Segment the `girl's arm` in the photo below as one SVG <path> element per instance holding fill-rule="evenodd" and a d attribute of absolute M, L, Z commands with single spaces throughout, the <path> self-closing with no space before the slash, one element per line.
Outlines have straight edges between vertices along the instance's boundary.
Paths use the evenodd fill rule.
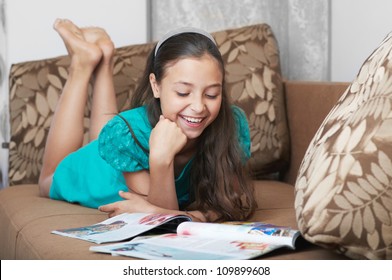
<path fill-rule="evenodd" d="M 150 187 L 148 196 L 147 201 L 159 207 L 165 208 L 167 209 L 178 210 L 179 208 L 175 186 L 174 169 L 174 160 L 162 157 L 157 157 L 153 158 L 150 154 Z"/>
<path fill-rule="evenodd" d="M 159 121 L 152 131 L 149 142 L 150 146 L 149 164 L 150 168 L 149 172 L 147 171 L 142 171 L 130 173 L 124 173 L 125 180 L 130 191 L 140 194 L 145 196 L 148 202 L 158 207 L 165 209 L 177 210 L 179 209 L 175 187 L 174 163 L 174 159 L 178 152 L 185 146 L 187 139 L 179 127 L 173 122 L 161 116 Z M 141 208 L 138 212 L 143 212 Z"/>
<path fill-rule="evenodd" d="M 173 166 L 169 163 L 162 163 L 152 162 L 150 165 L 150 171 L 143 170 L 136 172 L 125 172 L 123 173 L 126 183 L 130 192 L 143 196 L 147 200 L 151 203 L 157 206 L 169 209 L 178 210 L 178 204 L 177 197 L 175 189 L 174 174 Z"/>
<path fill-rule="evenodd" d="M 154 205 L 148 202 L 145 197 L 138 195 L 134 193 L 120 191 L 119 194 L 125 200 L 105 205 L 99 207 L 99 210 L 107 213 L 109 217 L 112 217 L 124 213 L 132 213 L 136 212 L 151 213 L 174 214 L 184 214 L 190 216 L 193 221 L 207 222 L 207 218 L 201 212 L 196 210 L 190 211 L 183 211 L 167 209 Z"/>
<path fill-rule="evenodd" d="M 149 139 L 150 151 L 149 159 L 150 171 L 150 186 L 147 201 L 155 205 L 166 209 L 179 210 L 175 186 L 174 163 L 175 156 L 181 151 L 186 144 L 187 138 L 177 124 L 166 118 L 161 115 L 158 122 L 152 131 Z"/>

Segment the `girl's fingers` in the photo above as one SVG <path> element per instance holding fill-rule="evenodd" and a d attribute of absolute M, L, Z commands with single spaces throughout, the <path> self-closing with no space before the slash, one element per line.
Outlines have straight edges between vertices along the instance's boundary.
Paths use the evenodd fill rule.
<path fill-rule="evenodd" d="M 132 194 L 128 192 L 120 191 L 119 192 L 120 197 L 124 198 L 124 199 L 128 200 L 132 198 Z"/>

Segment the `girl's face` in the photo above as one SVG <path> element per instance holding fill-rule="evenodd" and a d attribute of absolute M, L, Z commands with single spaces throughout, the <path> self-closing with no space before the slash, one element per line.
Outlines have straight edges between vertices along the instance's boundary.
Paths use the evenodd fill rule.
<path fill-rule="evenodd" d="M 215 120 L 220 110 L 222 99 L 222 83 L 223 77 L 218 62 L 211 56 L 206 54 L 199 58 L 187 58 L 181 59 L 166 68 L 165 75 L 159 85 L 157 82 L 153 73 L 149 76 L 155 99 L 159 97 L 163 116 L 168 119 L 176 123 L 182 130 L 188 139 L 194 139 L 200 136 L 206 127 Z"/>

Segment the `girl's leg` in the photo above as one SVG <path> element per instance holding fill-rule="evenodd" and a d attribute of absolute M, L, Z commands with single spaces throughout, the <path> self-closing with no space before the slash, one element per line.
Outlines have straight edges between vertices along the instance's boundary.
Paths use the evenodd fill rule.
<path fill-rule="evenodd" d="M 91 113 L 90 121 L 89 134 L 90 141 L 97 138 L 102 128 L 114 115 L 118 113 L 116 97 L 113 81 L 113 67 L 114 63 L 113 58 L 115 49 L 113 43 L 107 33 L 102 28 L 86 28 L 81 30 L 86 41 L 97 45 L 100 49 L 103 55 L 101 60 L 94 72 L 94 78 L 93 93 Z"/>
<path fill-rule="evenodd" d="M 82 31 L 69 20 L 56 20 L 54 27 L 63 40 L 71 59 L 68 78 L 65 84 L 54 114 L 48 135 L 43 158 L 43 164 L 39 180 L 40 194 L 43 196 L 48 196 L 50 187 L 52 183 L 53 174 L 57 166 L 64 157 L 81 147 L 83 143 L 83 126 L 84 112 L 88 95 L 88 84 L 94 70 L 102 57 L 102 51 L 97 45 L 85 41 Z"/>

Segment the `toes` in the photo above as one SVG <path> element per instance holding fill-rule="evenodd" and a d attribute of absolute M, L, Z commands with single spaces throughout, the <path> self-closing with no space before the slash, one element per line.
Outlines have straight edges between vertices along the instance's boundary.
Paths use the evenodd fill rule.
<path fill-rule="evenodd" d="M 67 40 L 73 36 L 79 39 L 83 39 L 83 35 L 79 27 L 77 26 L 71 21 L 67 19 L 56 19 L 54 23 L 54 28 L 63 38 Z"/>
<path fill-rule="evenodd" d="M 65 23 L 69 23 L 71 22 L 67 19 L 65 19 L 57 18 L 54 23 L 53 25 L 56 30 L 60 25 L 61 25 Z"/>

